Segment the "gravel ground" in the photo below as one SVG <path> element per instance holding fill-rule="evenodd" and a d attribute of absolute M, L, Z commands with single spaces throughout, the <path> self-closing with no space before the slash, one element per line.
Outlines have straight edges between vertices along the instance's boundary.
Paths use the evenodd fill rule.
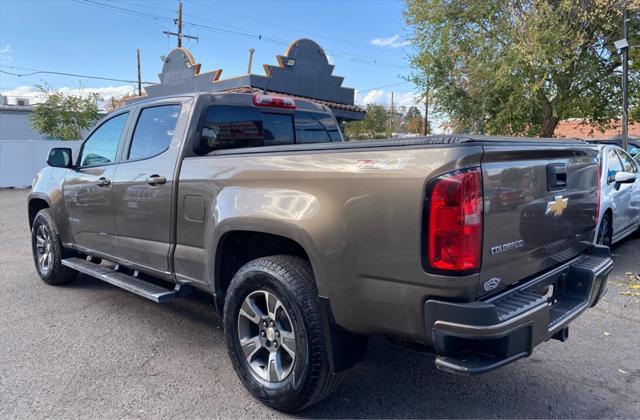
<path fill-rule="evenodd" d="M 27 222 L 25 190 L 0 190 L 0 277 L 3 290 L 0 296 L 0 418 L 31 417 L 99 418 L 150 417 L 283 417 L 251 399 L 236 377 L 226 352 L 220 320 L 214 313 L 207 296 L 198 295 L 161 306 L 84 275 L 70 286 L 50 287 L 39 280 L 32 263 Z M 640 237 L 639 233 L 614 247 L 615 270 L 611 276 L 609 292 L 603 302 L 573 322 L 568 342 L 551 341 L 538 347 L 530 358 L 477 378 L 454 377 L 434 369 L 432 356 L 402 349 L 379 337 L 371 340 L 366 360 L 347 374 L 344 382 L 331 398 L 299 414 L 303 417 L 343 418 L 366 417 L 431 417 L 588 418 L 617 417 L 640 418 L 640 291 L 627 273 L 640 271 Z"/>

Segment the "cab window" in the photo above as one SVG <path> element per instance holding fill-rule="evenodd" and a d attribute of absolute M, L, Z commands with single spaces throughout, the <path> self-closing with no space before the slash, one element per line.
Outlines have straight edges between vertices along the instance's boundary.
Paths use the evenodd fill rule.
<path fill-rule="evenodd" d="M 293 117 L 288 113 L 266 112 L 252 107 L 238 106 L 214 105 L 207 110 L 200 133 L 200 139 L 196 146 L 196 153 L 203 154 L 218 149 L 282 145 L 294 143 Z"/>
<path fill-rule="evenodd" d="M 327 132 L 331 140 L 335 142 L 339 142 L 343 141 L 340 130 L 336 121 L 331 115 L 318 113 L 314 113 L 314 115 Z"/>
<path fill-rule="evenodd" d="M 319 113 L 296 111 L 294 115 L 296 134 L 296 143 L 317 143 L 324 142 L 341 141 L 339 130 L 336 123 L 330 116 Z"/>
<path fill-rule="evenodd" d="M 93 166 L 107 164 L 111 163 L 115 161 L 119 143 L 128 117 L 128 113 L 123 113 L 112 118 L 103 123 L 100 127 L 93 132 L 83 145 L 79 161 L 81 167 Z"/>
<path fill-rule="evenodd" d="M 173 104 L 144 108 L 141 112 L 134 131 L 128 156 L 128 160 L 143 159 L 158 155 L 168 149 L 176 127 L 181 108 L 180 105 Z"/>
<path fill-rule="evenodd" d="M 608 164 L 607 183 L 611 183 L 615 181 L 615 176 L 617 173 L 622 171 L 622 166 L 617 154 L 615 150 L 610 150 L 608 154 Z"/>

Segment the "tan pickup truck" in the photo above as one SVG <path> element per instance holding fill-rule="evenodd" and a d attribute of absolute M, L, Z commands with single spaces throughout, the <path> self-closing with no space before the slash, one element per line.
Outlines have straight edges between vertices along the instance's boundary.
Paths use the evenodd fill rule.
<path fill-rule="evenodd" d="M 323 399 L 338 385 L 342 373 L 362 358 L 369 335 L 382 335 L 431 348 L 438 368 L 457 374 L 480 374 L 530 355 L 535 346 L 551 338 L 566 340 L 569 323 L 603 295 L 612 265 L 608 248 L 591 244 L 598 211 L 598 180 L 597 149 L 583 142 L 452 136 L 438 136 L 401 140 L 345 142 L 329 109 L 307 101 L 267 95 L 202 93 L 136 102 L 107 116 L 85 140 L 77 158 L 67 149 L 52 149 L 48 166 L 37 175 L 28 202 L 35 265 L 40 276 L 48 284 L 66 283 L 83 273 L 160 303 L 186 295 L 194 288 L 210 293 L 216 310 L 224 317 L 225 335 L 231 361 L 244 385 L 261 402 L 284 411 L 296 411 Z"/>

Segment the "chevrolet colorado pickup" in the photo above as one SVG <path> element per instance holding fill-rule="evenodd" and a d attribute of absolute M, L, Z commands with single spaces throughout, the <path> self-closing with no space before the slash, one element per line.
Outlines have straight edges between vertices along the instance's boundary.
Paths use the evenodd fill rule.
<path fill-rule="evenodd" d="M 602 296 L 612 264 L 607 247 L 591 244 L 598 215 L 598 150 L 584 142 L 495 138 L 460 135 L 398 140 L 344 142 L 329 108 L 305 100 L 269 95 L 199 93 L 144 100 L 126 106 L 105 117 L 85 140 L 75 160 L 69 148 L 52 149 L 47 166 L 37 176 L 27 202 L 34 260 L 38 274 L 47 284 L 65 284 L 83 273 L 160 303 L 186 295 L 195 288 L 212 295 L 214 307 L 223 318 L 228 353 L 242 383 L 260 401 L 282 411 L 296 411 L 319 401 L 336 388 L 343 373 L 361 359 L 369 335 L 381 335 L 433 349 L 438 369 L 466 375 L 489 371 L 530 355 L 534 347 L 552 338 L 565 341 L 569 323 Z"/>

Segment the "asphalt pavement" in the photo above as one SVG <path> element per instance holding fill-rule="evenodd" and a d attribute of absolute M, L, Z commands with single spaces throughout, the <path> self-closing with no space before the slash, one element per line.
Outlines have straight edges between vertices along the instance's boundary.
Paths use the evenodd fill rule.
<path fill-rule="evenodd" d="M 37 276 L 31 257 L 25 190 L 0 190 L 0 401 L 0 418 L 127 418 L 280 417 L 285 416 L 258 403 L 244 390 L 227 357 L 221 323 L 205 294 L 197 294 L 162 306 L 84 275 L 71 285 L 55 287 L 44 284 Z M 489 374 L 471 378 L 453 376 L 436 370 L 431 355 L 406 350 L 380 337 L 371 340 L 365 361 L 349 372 L 337 392 L 329 399 L 299 414 L 303 417 L 342 418 L 368 417 L 511 418 L 640 418 L 640 282 L 634 279 L 640 268 L 640 233 L 613 247 L 615 266 L 607 296 L 597 307 L 585 313 L 572 324 L 568 342 L 549 341 L 536 348 L 532 356 Z"/>

